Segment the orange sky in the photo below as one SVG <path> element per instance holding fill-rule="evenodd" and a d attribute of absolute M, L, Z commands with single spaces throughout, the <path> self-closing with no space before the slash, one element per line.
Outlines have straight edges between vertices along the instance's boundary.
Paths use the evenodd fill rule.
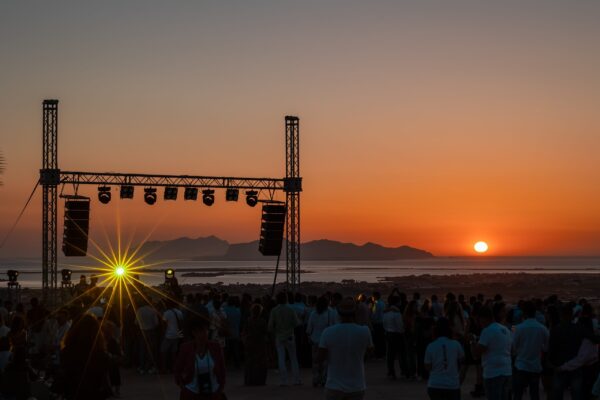
<path fill-rule="evenodd" d="M 283 115 L 293 114 L 301 117 L 302 223 L 302 240 L 325 238 L 361 243 L 372 241 L 391 246 L 409 244 L 442 255 L 469 255 L 476 240 L 488 241 L 491 255 L 600 255 L 600 82 L 599 3 L 564 3 L 539 0 L 523 5 L 520 1 L 491 4 L 432 2 L 438 6 L 406 5 L 383 1 L 368 5 L 358 1 L 285 3 L 264 1 L 250 7 L 246 2 L 189 4 L 176 7 L 142 2 L 27 6 L 22 4 L 4 5 L 0 17 L 0 41 L 3 68 L 0 77 L 0 147 L 8 162 L 0 192 L 0 235 L 7 231 L 34 184 L 41 162 L 41 101 L 45 98 L 60 98 L 59 167 L 72 170 L 283 177 L 284 173 Z M 108 207 L 93 203 L 92 237 L 100 238 L 102 224 L 111 233 L 117 213 L 126 227 L 142 234 L 158 224 L 153 239 L 214 234 L 233 242 L 258 239 L 259 209 L 251 209 L 243 202 L 226 205 L 221 192 L 213 209 L 183 201 L 147 207 L 138 192 L 134 201 L 113 201 Z M 40 254 L 40 201 L 37 197 L 0 256 Z M 95 197 L 95 186 L 86 190 Z"/>

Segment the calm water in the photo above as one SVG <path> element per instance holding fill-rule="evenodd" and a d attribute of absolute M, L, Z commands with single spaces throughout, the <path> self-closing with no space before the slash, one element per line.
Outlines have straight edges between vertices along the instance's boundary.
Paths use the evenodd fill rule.
<path fill-rule="evenodd" d="M 600 273 L 600 257 L 494 257 L 487 258 L 474 257 L 470 258 L 437 258 L 424 260 L 372 261 L 341 262 L 309 261 L 303 262 L 302 267 L 307 272 L 302 276 L 302 281 L 340 281 L 344 279 L 353 279 L 358 281 L 377 282 L 383 277 L 393 277 L 428 274 L 435 275 L 518 272 L 533 273 Z M 180 284 L 208 283 L 272 283 L 275 263 L 271 261 L 177 261 L 153 266 L 148 268 L 140 278 L 148 284 L 160 284 L 164 279 L 163 269 L 170 267 L 176 270 Z M 39 259 L 0 259 L 0 277 L 5 278 L 7 269 L 15 269 L 20 271 L 19 281 L 23 287 L 41 287 L 41 263 Z M 59 269 L 68 268 L 73 270 L 73 281 L 77 280 L 81 271 L 89 275 L 90 268 L 99 265 L 92 260 L 84 258 L 59 259 Z M 208 269 L 225 270 L 224 274 L 216 277 L 182 277 L 185 272 L 202 272 Z M 285 266 L 281 264 L 278 282 L 285 279 Z M 248 268 L 258 270 L 253 272 L 235 273 Z"/>

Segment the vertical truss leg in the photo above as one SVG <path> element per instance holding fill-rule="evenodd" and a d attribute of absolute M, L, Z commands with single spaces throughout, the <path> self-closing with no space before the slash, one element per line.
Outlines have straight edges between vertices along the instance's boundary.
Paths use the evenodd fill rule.
<path fill-rule="evenodd" d="M 300 249 L 300 193 L 302 189 L 300 173 L 299 154 L 299 118 L 294 116 L 285 116 L 286 134 L 286 172 L 285 185 L 287 209 L 286 228 L 286 281 L 289 289 L 294 292 L 298 291 L 301 280 Z"/>
<path fill-rule="evenodd" d="M 42 168 L 40 172 L 40 183 L 43 187 L 42 216 L 42 284 L 44 301 L 54 306 L 57 287 L 57 188 L 60 177 L 57 161 L 58 104 L 58 100 L 44 100 L 43 105 L 43 151 Z"/>

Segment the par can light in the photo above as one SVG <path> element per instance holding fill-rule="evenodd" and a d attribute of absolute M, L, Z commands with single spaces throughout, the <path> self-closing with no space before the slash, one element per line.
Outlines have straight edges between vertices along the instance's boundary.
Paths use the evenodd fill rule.
<path fill-rule="evenodd" d="M 156 188 L 145 188 L 144 191 L 144 200 L 146 204 L 151 205 L 155 204 L 157 199 Z"/>

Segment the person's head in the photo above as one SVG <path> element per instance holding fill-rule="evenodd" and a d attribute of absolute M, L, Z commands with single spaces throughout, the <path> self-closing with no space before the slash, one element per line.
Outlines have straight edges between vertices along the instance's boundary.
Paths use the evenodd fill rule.
<path fill-rule="evenodd" d="M 363 302 L 365 302 L 366 298 L 366 297 L 363 293 L 359 293 L 356 297 L 356 301 L 360 303 Z"/>
<path fill-rule="evenodd" d="M 451 338 L 452 334 L 451 325 L 449 320 L 445 318 L 439 318 L 435 324 L 434 329 L 434 333 L 435 337 L 444 337 Z"/>
<path fill-rule="evenodd" d="M 263 310 L 263 306 L 260 304 L 256 303 L 252 305 L 250 309 L 250 313 L 252 318 L 257 319 L 261 317 Z"/>
<path fill-rule="evenodd" d="M 389 297 L 388 302 L 390 307 L 396 306 L 399 304 L 400 300 L 399 296 L 395 295 L 393 295 Z"/>
<path fill-rule="evenodd" d="M 276 299 L 278 304 L 287 304 L 288 302 L 288 296 L 286 292 L 285 292 L 282 291 L 277 294 Z"/>
<path fill-rule="evenodd" d="M 67 310 L 63 309 L 61 309 L 57 312 L 56 316 L 57 324 L 58 322 L 59 326 L 63 326 L 68 320 L 69 315 L 68 314 Z"/>
<path fill-rule="evenodd" d="M 431 297 L 431 302 L 433 303 L 437 303 L 438 301 L 438 296 L 434 294 Z"/>
<path fill-rule="evenodd" d="M 536 312 L 536 307 L 533 301 L 526 301 L 522 303 L 521 308 L 526 319 L 528 319 L 535 318 Z"/>
<path fill-rule="evenodd" d="M 316 310 L 317 314 L 322 314 L 326 311 L 327 311 L 329 303 L 326 297 L 322 296 L 318 298 L 316 305 Z"/>
<path fill-rule="evenodd" d="M 494 322 L 494 314 L 491 308 L 487 306 L 484 306 L 479 309 L 477 314 L 479 319 L 480 324 L 483 328 L 489 325 L 493 322 Z"/>
<path fill-rule="evenodd" d="M 496 302 L 493 306 L 493 316 L 495 321 L 500 323 L 504 321 L 506 316 L 506 308 L 504 303 L 502 302 Z"/>
<path fill-rule="evenodd" d="M 563 304 L 563 305 L 561 309 L 561 322 L 564 323 L 571 323 L 573 319 L 573 311 L 574 307 L 572 303 Z"/>
<path fill-rule="evenodd" d="M 65 338 L 65 347 L 76 349 L 76 353 L 88 354 L 93 351 L 103 351 L 105 347 L 104 337 L 100 331 L 100 324 L 97 318 L 89 314 L 84 314 L 68 331 Z"/>
<path fill-rule="evenodd" d="M 357 306 L 356 302 L 352 297 L 347 297 L 338 304 L 337 309 L 339 315 L 342 322 L 354 322 Z"/>
<path fill-rule="evenodd" d="M 374 291 L 372 295 L 373 299 L 376 301 L 378 301 L 381 297 L 381 296 L 380 292 L 376 291 Z"/>
<path fill-rule="evenodd" d="M 413 300 L 419 301 L 421 296 L 420 297 L 420 293 L 418 292 L 414 292 L 413 295 Z"/>
<path fill-rule="evenodd" d="M 331 298 L 331 305 L 335 307 L 342 301 L 343 297 L 340 292 L 334 292 Z"/>
<path fill-rule="evenodd" d="M 303 301 L 303 296 L 300 292 L 296 292 L 294 296 L 294 302 L 297 303 L 302 303 Z"/>
<path fill-rule="evenodd" d="M 196 342 L 200 344 L 206 344 L 209 339 L 209 318 L 208 314 L 203 313 L 199 315 L 195 315 L 189 319 L 188 324 L 188 328 L 191 335 Z"/>
<path fill-rule="evenodd" d="M 31 308 L 37 308 L 39 305 L 39 301 L 37 297 L 32 297 L 30 300 L 30 304 Z"/>
<path fill-rule="evenodd" d="M 80 284 L 85 284 L 83 285 L 87 284 L 87 280 L 86 275 L 82 274 L 80 277 Z"/>

